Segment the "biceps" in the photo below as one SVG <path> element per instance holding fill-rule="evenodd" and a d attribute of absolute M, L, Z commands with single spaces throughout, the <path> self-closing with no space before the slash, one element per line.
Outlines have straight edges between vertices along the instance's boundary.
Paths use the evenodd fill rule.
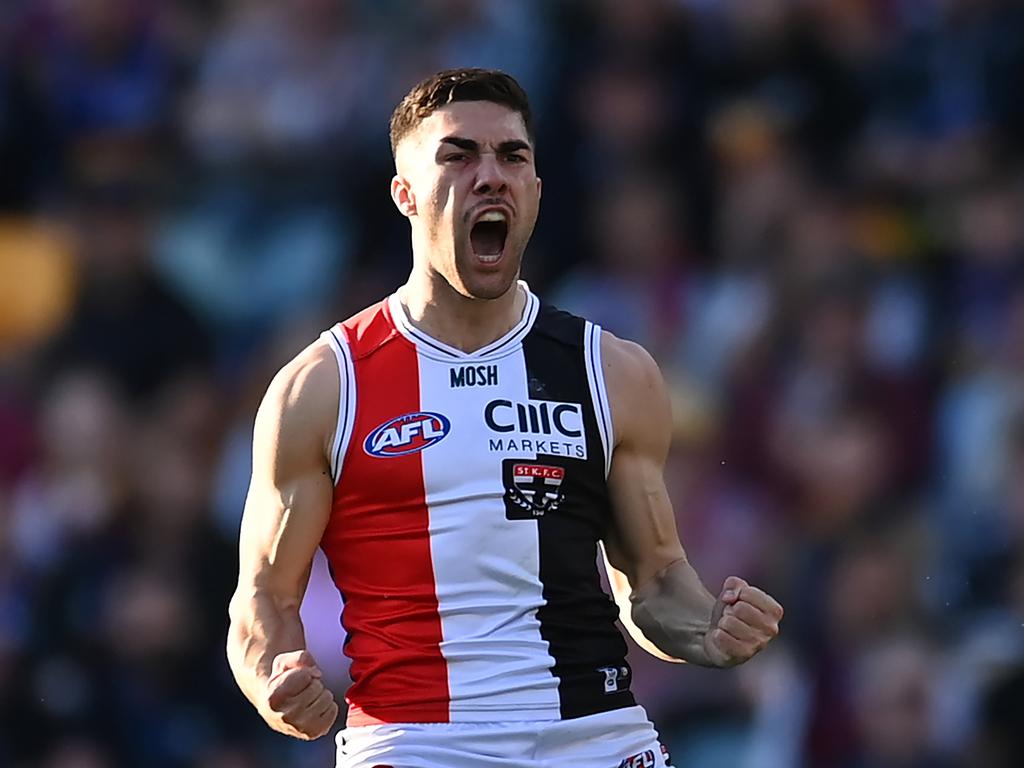
<path fill-rule="evenodd" d="M 663 568 L 685 556 L 677 531 L 674 515 L 663 478 L 661 461 L 626 450 L 618 450 L 615 455 L 609 477 L 609 486 L 613 508 L 613 524 L 606 542 L 607 555 L 612 565 L 624 573 L 634 588 L 647 581 Z"/>

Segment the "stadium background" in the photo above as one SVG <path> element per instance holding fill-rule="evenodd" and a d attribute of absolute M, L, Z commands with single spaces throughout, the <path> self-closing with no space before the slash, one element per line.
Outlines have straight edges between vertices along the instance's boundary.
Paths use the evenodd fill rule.
<path fill-rule="evenodd" d="M 504 67 L 524 83 L 537 110 L 544 203 L 524 274 L 537 292 L 653 350 L 672 383 L 676 438 L 667 473 L 685 545 L 709 586 L 736 572 L 773 591 L 788 608 L 781 639 L 749 666 L 726 673 L 660 664 L 633 651 L 637 689 L 680 766 L 759 768 L 889 768 L 1024 765 L 1024 127 L 1024 7 L 1002 0 L 421 0 L 189 0 L 7 0 L 0 8 L 0 765 L 16 768 L 244 768 L 331 765 L 332 743 L 300 744 L 268 732 L 232 684 L 222 650 L 254 408 L 273 371 L 324 327 L 390 292 L 408 268 L 407 228 L 388 200 L 387 115 L 409 85 L 439 67 L 474 65 Z M 313 648 L 340 695 L 344 686 L 337 599 L 318 566 L 304 611 Z"/>

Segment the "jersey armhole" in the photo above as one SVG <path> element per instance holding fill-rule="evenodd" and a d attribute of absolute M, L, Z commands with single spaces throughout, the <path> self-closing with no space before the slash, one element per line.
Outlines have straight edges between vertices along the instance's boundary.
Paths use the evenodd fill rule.
<path fill-rule="evenodd" d="M 588 384 L 605 460 L 605 479 L 609 475 L 614 444 L 613 426 L 602 364 L 601 349 L 602 328 L 598 325 L 586 320 L 584 328 L 584 355 Z"/>
<path fill-rule="evenodd" d="M 338 414 L 331 448 L 330 467 L 333 483 L 337 485 L 354 426 L 356 394 L 356 386 L 351 351 L 340 327 L 337 326 L 321 333 L 321 338 L 325 340 L 334 352 L 339 372 L 339 391 Z"/>

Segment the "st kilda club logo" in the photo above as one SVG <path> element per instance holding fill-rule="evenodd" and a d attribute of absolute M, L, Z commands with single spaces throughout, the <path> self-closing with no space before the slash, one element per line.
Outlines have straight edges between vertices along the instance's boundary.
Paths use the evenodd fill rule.
<path fill-rule="evenodd" d="M 502 463 L 505 492 L 504 496 L 507 520 L 535 519 L 557 510 L 565 498 L 562 486 L 566 470 L 561 466 L 532 462 L 520 459 L 506 459 Z"/>

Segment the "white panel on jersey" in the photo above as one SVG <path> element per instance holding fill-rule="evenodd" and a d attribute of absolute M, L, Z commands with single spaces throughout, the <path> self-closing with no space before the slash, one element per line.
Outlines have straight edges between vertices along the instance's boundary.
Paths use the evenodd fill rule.
<path fill-rule="evenodd" d="M 600 326 L 586 321 L 584 333 L 584 354 L 589 388 L 605 458 L 605 478 L 610 472 L 612 452 L 614 447 L 611 411 L 606 389 L 601 353 L 601 342 L 602 330 Z"/>
<path fill-rule="evenodd" d="M 350 349 L 341 329 L 336 327 L 322 333 L 321 337 L 328 343 L 334 353 L 339 368 L 339 392 L 338 415 L 330 458 L 330 469 L 333 482 L 337 484 L 353 429 L 355 416 L 356 386 L 353 362 Z"/>
<path fill-rule="evenodd" d="M 502 461 L 509 458 L 536 459 L 535 453 L 508 454 L 489 450 L 484 414 L 487 403 L 500 398 L 527 401 L 529 392 L 522 349 L 497 359 L 446 362 L 419 355 L 421 410 L 441 413 L 451 421 L 450 435 L 422 452 L 422 459 L 432 554 L 442 632 L 441 651 L 448 664 L 452 721 L 486 721 L 520 712 L 524 719 L 559 718 L 558 680 L 550 673 L 554 661 L 541 634 L 536 611 L 544 602 L 539 559 L 538 527 L 535 521 L 506 519 Z M 473 364 L 474 372 L 459 371 Z"/>

